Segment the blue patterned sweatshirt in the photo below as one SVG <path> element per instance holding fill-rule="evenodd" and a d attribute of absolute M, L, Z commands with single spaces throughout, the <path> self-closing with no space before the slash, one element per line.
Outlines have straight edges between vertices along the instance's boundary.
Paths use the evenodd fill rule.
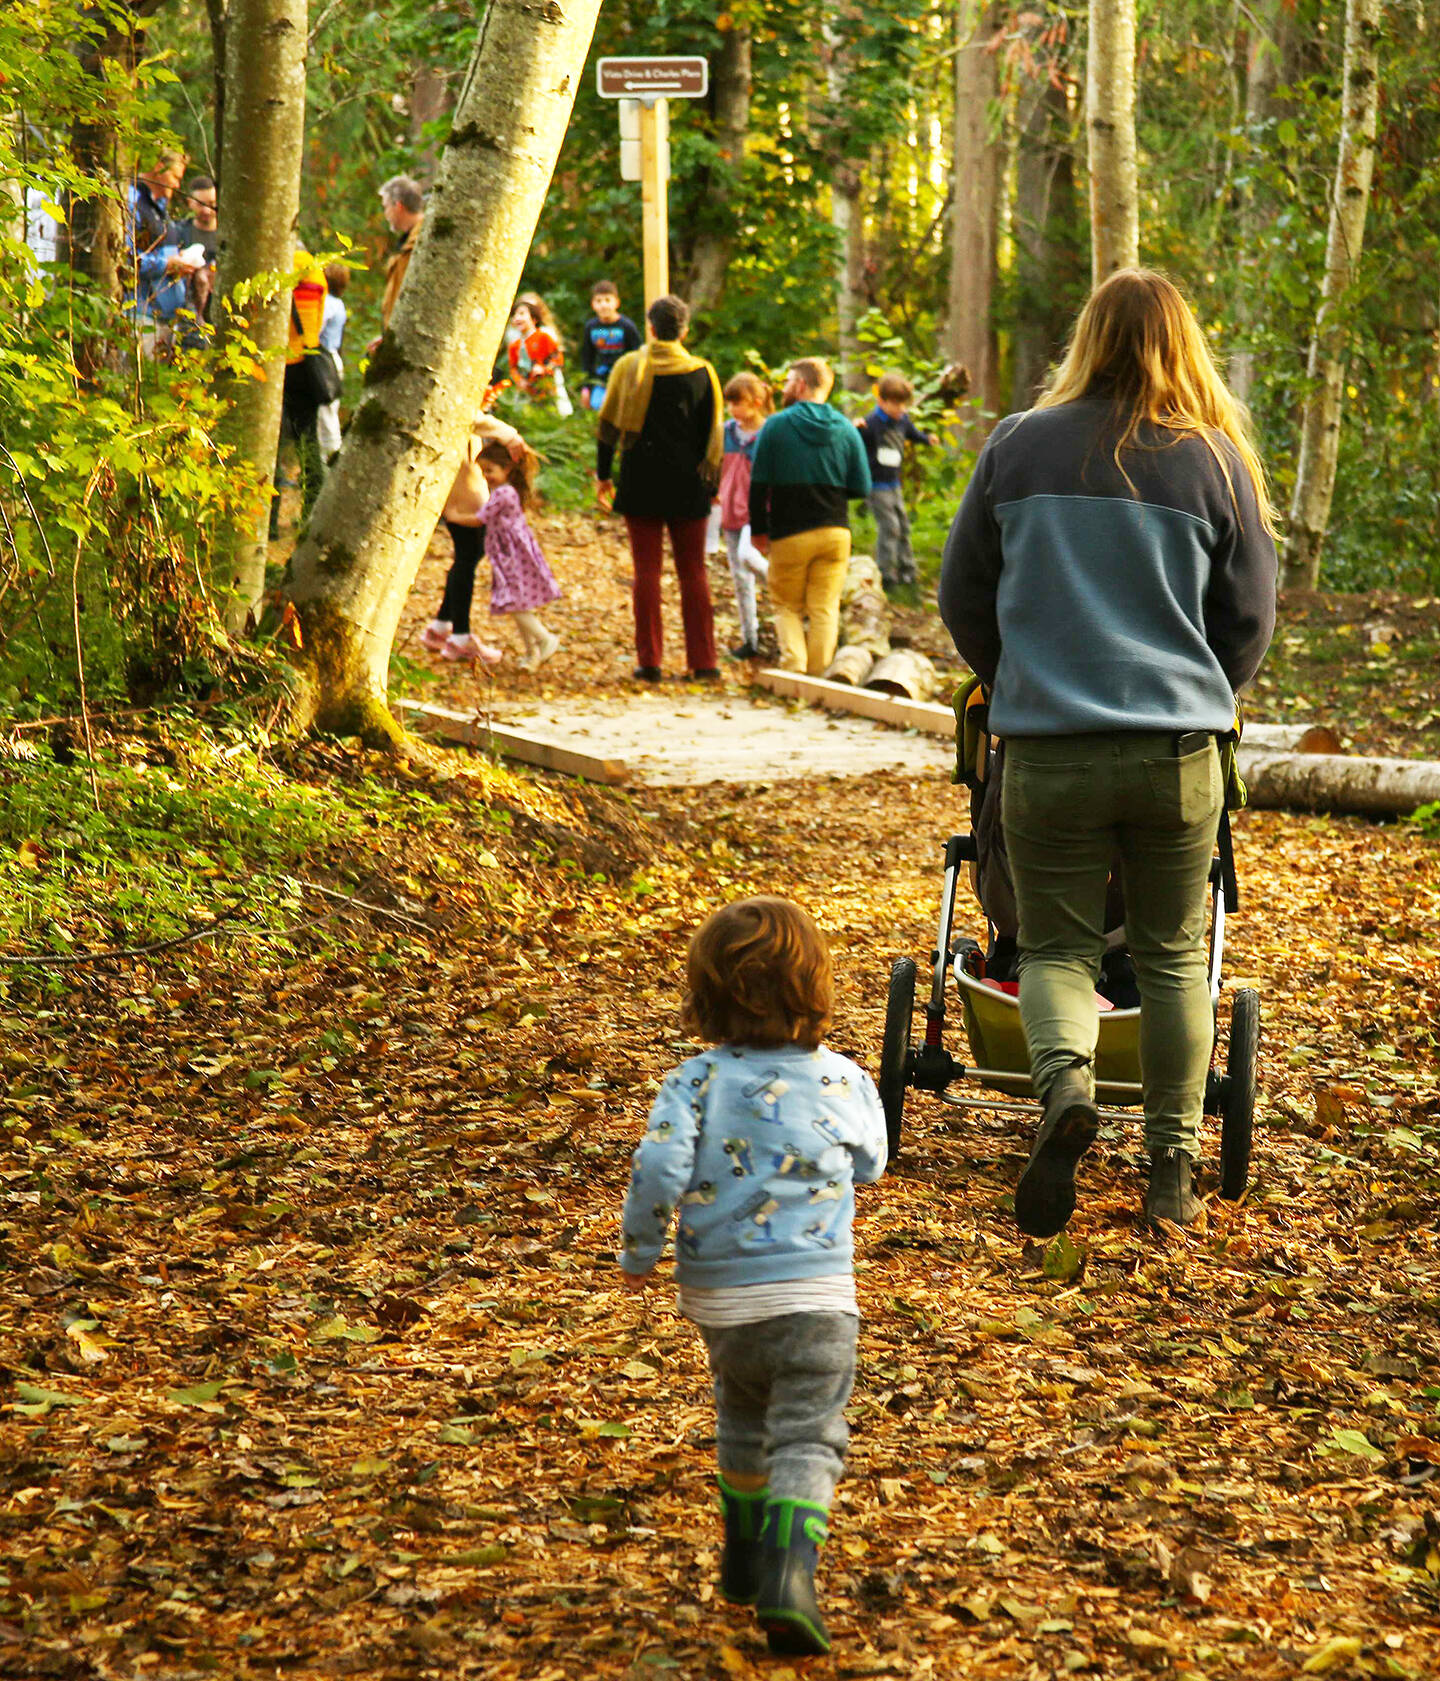
<path fill-rule="evenodd" d="M 617 1257 L 625 1271 L 643 1275 L 657 1263 L 676 1207 L 680 1216 L 676 1242 L 678 1282 L 695 1287 L 719 1288 L 850 1273 L 853 1263 L 854 1183 L 879 1180 L 888 1158 L 885 1122 L 873 1081 L 855 1063 L 825 1048 L 719 1045 L 691 1059 L 667 1076 L 653 1105 L 646 1133 L 632 1156 L 632 1173 L 622 1216 L 623 1246 Z"/>

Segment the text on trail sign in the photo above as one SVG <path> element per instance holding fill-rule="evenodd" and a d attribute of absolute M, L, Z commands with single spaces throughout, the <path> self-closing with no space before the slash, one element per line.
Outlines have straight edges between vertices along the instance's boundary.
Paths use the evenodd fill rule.
<path fill-rule="evenodd" d="M 641 58 L 603 57 L 597 62 L 597 91 L 602 98 L 701 98 L 708 93 L 708 61 L 704 56 Z"/>

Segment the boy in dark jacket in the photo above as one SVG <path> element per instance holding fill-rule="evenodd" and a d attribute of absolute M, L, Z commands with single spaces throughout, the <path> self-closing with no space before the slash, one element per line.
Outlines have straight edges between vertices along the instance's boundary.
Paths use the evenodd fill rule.
<path fill-rule="evenodd" d="M 641 346 L 642 337 L 635 323 L 620 312 L 620 301 L 617 287 L 612 280 L 596 281 L 591 293 L 592 315 L 581 332 L 580 357 L 585 377 L 580 388 L 582 406 L 598 410 L 602 405 L 609 373 L 620 356 Z"/>
<path fill-rule="evenodd" d="M 877 406 L 859 425 L 874 486 L 866 502 L 876 522 L 876 560 L 887 593 L 916 581 L 908 515 L 904 501 L 901 472 L 905 442 L 929 445 L 934 440 L 917 428 L 907 414 L 914 395 L 910 382 L 898 373 L 889 373 L 879 381 Z"/>

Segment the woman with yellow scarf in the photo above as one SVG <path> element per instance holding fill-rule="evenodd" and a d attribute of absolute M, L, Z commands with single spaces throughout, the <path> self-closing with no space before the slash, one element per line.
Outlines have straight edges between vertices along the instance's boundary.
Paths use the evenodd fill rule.
<path fill-rule="evenodd" d="M 638 681 L 658 684 L 662 677 L 663 638 L 661 604 L 664 534 L 668 528 L 680 588 L 688 670 L 692 680 L 718 680 L 713 614 L 705 563 L 705 535 L 709 509 L 717 488 L 722 457 L 724 412 L 718 376 L 712 365 L 682 348 L 689 321 L 689 307 L 677 296 L 656 298 L 647 311 L 647 345 L 620 358 L 610 373 L 599 421 L 596 474 L 598 500 L 625 517 L 633 560 L 633 589 Z M 618 484 L 611 481 L 617 452 L 620 458 Z"/>

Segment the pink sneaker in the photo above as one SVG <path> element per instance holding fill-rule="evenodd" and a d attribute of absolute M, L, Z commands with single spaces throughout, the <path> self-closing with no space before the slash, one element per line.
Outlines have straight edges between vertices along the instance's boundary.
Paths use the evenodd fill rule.
<path fill-rule="evenodd" d="M 453 629 L 453 622 L 436 619 L 427 624 L 420 637 L 421 645 L 429 651 L 438 652 L 442 650 Z"/>
<path fill-rule="evenodd" d="M 448 635 L 440 650 L 445 659 L 455 661 L 477 661 L 489 665 L 499 664 L 503 657 L 503 649 L 482 643 L 471 632 L 460 636 Z"/>

